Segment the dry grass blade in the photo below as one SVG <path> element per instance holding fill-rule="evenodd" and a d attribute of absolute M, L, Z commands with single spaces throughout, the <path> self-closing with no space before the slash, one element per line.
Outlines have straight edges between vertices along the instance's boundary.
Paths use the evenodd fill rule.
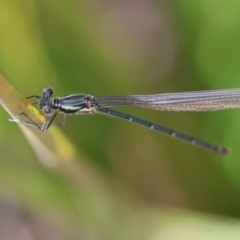
<path fill-rule="evenodd" d="M 34 149 L 38 157 L 44 165 L 51 166 L 55 165 L 59 159 L 65 160 L 68 159 L 72 159 L 76 154 L 74 150 L 68 140 L 56 129 L 49 131 L 41 132 L 40 130 L 27 126 L 20 124 L 18 124 Z M 0 100 L 1 104 L 6 111 L 10 114 L 13 119 L 19 114 L 23 112 L 30 116 L 36 123 L 41 124 L 44 122 L 45 118 L 39 111 L 26 100 L 24 96 L 23 96 L 6 80 L 4 76 L 0 74 Z M 54 130 L 54 134 L 52 133 Z"/>

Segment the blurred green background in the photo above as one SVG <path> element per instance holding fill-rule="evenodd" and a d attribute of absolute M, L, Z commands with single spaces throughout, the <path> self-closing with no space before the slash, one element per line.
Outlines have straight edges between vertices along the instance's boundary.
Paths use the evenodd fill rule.
<path fill-rule="evenodd" d="M 219 143 L 230 147 L 233 153 L 228 157 L 221 157 L 137 125 L 121 120 L 100 115 L 67 117 L 65 126 L 58 128 L 61 133 L 57 147 L 65 157 L 52 150 L 52 155 L 47 155 L 40 148 L 42 141 L 31 143 L 17 124 L 8 122 L 9 116 L 2 107 L 0 114 L 0 239 L 153 239 L 240 239 L 240 159 L 239 110 L 233 110 L 205 113 L 184 113 L 162 112 L 140 109 L 123 109 L 124 111 L 153 122 L 161 124 L 204 139 L 214 143 Z M 96 96 L 145 94 L 230 88 L 239 88 L 240 79 L 240 2 L 236 0 L 225 1 L 189 0 L 175 1 L 131 0 L 125 1 L 91 0 L 87 1 L 25 0 L 0 0 L 0 69 L 10 82 L 25 96 L 40 94 L 43 87 L 52 86 L 55 91 L 54 96 L 61 96 L 73 93 L 86 93 Z M 59 159 L 55 164 L 47 164 L 39 155 L 39 151 L 48 159 Z M 67 149 L 74 149 L 75 155 L 70 157 Z M 54 136 L 58 136 L 54 126 L 50 131 Z M 36 134 L 44 136 L 45 132 Z"/>

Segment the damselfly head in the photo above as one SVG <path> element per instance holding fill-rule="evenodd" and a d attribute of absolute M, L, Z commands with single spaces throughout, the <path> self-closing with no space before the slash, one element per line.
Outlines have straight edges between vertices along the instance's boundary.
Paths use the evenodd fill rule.
<path fill-rule="evenodd" d="M 45 87 L 47 88 L 43 88 L 42 91 L 43 94 L 39 104 L 40 109 L 43 109 L 43 107 L 47 106 L 51 108 L 52 105 L 50 99 L 53 93 L 53 89 L 50 87 Z"/>

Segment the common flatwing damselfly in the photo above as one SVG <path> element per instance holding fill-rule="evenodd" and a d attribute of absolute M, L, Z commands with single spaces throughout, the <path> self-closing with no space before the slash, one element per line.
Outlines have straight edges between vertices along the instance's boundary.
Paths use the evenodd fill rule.
<path fill-rule="evenodd" d="M 34 98 L 38 99 L 39 107 L 45 117 L 44 123 L 40 125 L 33 121 L 28 115 L 23 112 L 15 117 L 17 119 L 10 119 L 10 121 L 31 126 L 37 128 L 42 131 L 47 130 L 52 124 L 55 118 L 58 114 L 62 114 L 61 122 L 54 125 L 63 125 L 65 122 L 65 116 L 72 114 L 79 114 L 100 113 L 120 118 L 128 121 L 133 122 L 189 143 L 213 152 L 220 155 L 228 155 L 230 151 L 226 147 L 219 145 L 212 144 L 203 140 L 163 126 L 147 121 L 137 117 L 114 110 L 113 107 L 137 107 L 165 111 L 215 111 L 234 108 L 240 108 L 240 89 L 213 90 L 205 91 L 170 93 L 150 95 L 137 95 L 121 96 L 99 97 L 95 97 L 91 95 L 77 94 L 68 95 L 63 97 L 52 98 L 53 88 L 47 87 L 42 90 L 42 96 L 34 95 L 27 97 L 27 99 Z M 21 120 L 20 116 L 26 116 L 26 121 Z"/>

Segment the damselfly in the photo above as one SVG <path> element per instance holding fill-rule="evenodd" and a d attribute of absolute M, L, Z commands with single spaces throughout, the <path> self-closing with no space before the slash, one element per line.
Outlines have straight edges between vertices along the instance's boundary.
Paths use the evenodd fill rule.
<path fill-rule="evenodd" d="M 65 122 L 65 115 L 78 114 L 100 113 L 113 116 L 133 122 L 168 135 L 213 152 L 220 155 L 227 155 L 229 152 L 227 148 L 219 145 L 215 145 L 202 140 L 166 127 L 146 121 L 140 118 L 111 109 L 117 107 L 128 106 L 153 109 L 155 110 L 170 111 L 214 111 L 235 108 L 240 108 L 240 89 L 217 90 L 175 93 L 148 95 L 135 95 L 123 96 L 101 97 L 95 97 L 90 95 L 74 94 L 56 98 L 52 98 L 53 90 L 51 87 L 47 87 L 42 90 L 42 96 L 35 95 L 27 97 L 27 99 L 33 98 L 37 98 L 38 100 L 39 107 L 45 117 L 44 123 L 40 125 L 35 122 L 26 114 L 24 112 L 18 115 L 17 119 L 10 119 L 10 121 L 31 126 L 37 128 L 42 131 L 49 128 L 58 114 L 61 113 L 62 117 L 61 122 L 54 125 L 63 125 Z M 27 121 L 24 121 L 19 118 L 21 115 L 26 117 Z"/>

